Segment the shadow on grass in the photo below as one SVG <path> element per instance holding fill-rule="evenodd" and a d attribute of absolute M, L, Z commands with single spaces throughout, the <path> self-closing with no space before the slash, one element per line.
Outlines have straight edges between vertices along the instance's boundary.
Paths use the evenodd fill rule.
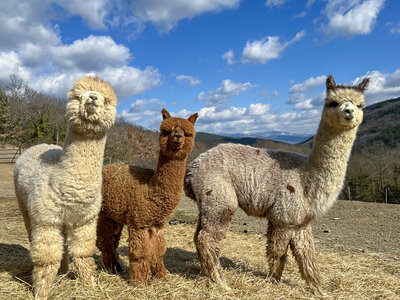
<path fill-rule="evenodd" d="M 17 281 L 23 281 L 31 285 L 32 283 L 31 277 L 31 273 L 33 268 L 33 264 L 30 258 L 29 254 L 29 250 L 24 247 L 20 245 L 14 244 L 8 244 L 0 243 L 0 270 L 3 270 L 7 272 Z"/>
<path fill-rule="evenodd" d="M 167 248 L 166 252 L 164 255 L 164 263 L 169 273 L 173 274 L 177 274 L 184 278 L 192 280 L 198 278 L 199 274 L 205 275 L 202 271 L 196 253 L 178 248 Z M 256 276 L 264 277 L 264 278 L 268 275 L 264 272 L 261 272 L 253 270 L 242 264 L 237 264 L 230 259 L 226 257 L 222 257 L 220 258 L 222 269 L 229 270 L 233 270 L 235 269 L 241 272 L 251 273 Z M 120 262 L 124 270 L 124 271 L 120 276 L 125 279 L 129 281 L 129 266 L 122 265 L 121 259 Z M 128 256 L 128 246 L 123 246 L 118 248 L 118 253 L 122 256 Z"/>

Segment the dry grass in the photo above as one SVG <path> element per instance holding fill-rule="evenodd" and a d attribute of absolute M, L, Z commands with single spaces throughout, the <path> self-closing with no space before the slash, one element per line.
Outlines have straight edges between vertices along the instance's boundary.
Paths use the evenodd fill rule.
<path fill-rule="evenodd" d="M 73 273 L 58 277 L 51 291 L 51 299 L 164 299 L 318 299 L 310 291 L 300 277 L 297 267 L 291 256 L 283 275 L 283 281 L 277 285 L 269 282 L 266 278 L 265 237 L 257 234 L 229 233 L 225 243 L 222 262 L 228 283 L 232 288 L 231 292 L 222 290 L 212 283 L 201 273 L 194 246 L 192 242 L 195 226 L 186 224 L 168 225 L 165 229 L 168 245 L 168 249 L 164 258 L 169 274 L 167 281 L 154 280 L 150 285 L 129 286 L 129 281 L 126 235 L 125 230 L 119 250 L 126 271 L 120 276 L 111 275 L 102 270 L 98 251 L 95 258 L 99 266 L 95 287 L 84 286 L 79 280 L 72 279 Z M 326 299 L 400 299 L 400 258 L 380 253 L 331 253 L 319 251 L 318 257 L 322 271 L 323 290 L 327 293 Z M 0 198 L 0 299 L 33 299 L 30 275 L 32 264 L 29 258 L 29 247 L 24 227 L 14 198 Z"/>

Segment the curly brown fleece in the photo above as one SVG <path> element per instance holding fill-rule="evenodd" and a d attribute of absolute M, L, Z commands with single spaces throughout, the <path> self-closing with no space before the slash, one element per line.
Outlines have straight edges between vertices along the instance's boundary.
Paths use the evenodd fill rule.
<path fill-rule="evenodd" d="M 162 257 L 166 250 L 166 244 L 162 229 L 174 211 L 181 197 L 187 157 L 192 150 L 194 145 L 195 132 L 194 125 L 198 115 L 197 113 L 186 119 L 172 117 L 164 108 L 162 111 L 163 121 L 160 127 L 160 134 L 159 138 L 160 150 L 158 164 L 156 171 L 136 167 L 120 163 L 106 165 L 103 169 L 103 186 L 102 190 L 103 200 L 97 228 L 97 247 L 101 250 L 104 265 L 114 273 L 122 271 L 118 258 L 117 249 L 124 224 L 128 225 L 130 277 L 132 283 L 139 281 L 146 282 L 150 281 L 150 273 L 154 276 L 160 278 L 166 278 L 166 271 Z"/>

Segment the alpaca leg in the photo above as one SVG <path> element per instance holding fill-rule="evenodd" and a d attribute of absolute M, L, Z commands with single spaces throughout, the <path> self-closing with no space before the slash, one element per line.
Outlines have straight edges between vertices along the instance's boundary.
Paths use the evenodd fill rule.
<path fill-rule="evenodd" d="M 194 238 L 194 241 L 196 246 L 198 257 L 203 268 L 208 276 L 221 287 L 225 289 L 230 289 L 227 285 L 224 277 L 222 268 L 220 264 L 220 255 L 222 250 L 224 238 L 232 220 L 234 214 L 237 208 L 237 202 L 224 204 L 220 199 L 214 201 L 222 205 L 208 210 L 204 209 L 200 211 L 198 223 Z M 230 197 L 228 199 L 236 201 L 236 195 L 231 193 Z"/>
<path fill-rule="evenodd" d="M 52 284 L 57 274 L 62 256 L 63 248 L 63 238 L 61 232 L 58 228 L 52 226 L 40 227 L 35 226 L 31 234 L 31 249 L 30 254 L 34 265 L 33 274 L 33 284 L 35 296 L 35 299 L 47 299 Z"/>
<path fill-rule="evenodd" d="M 290 240 L 292 236 L 292 231 L 287 229 L 281 228 L 274 226 L 270 221 L 268 225 L 267 236 L 267 245 L 266 250 L 267 254 L 267 258 L 269 266 L 269 277 L 271 277 L 278 282 L 280 281 L 282 274 L 287 258 L 287 253 L 289 245 Z"/>
<path fill-rule="evenodd" d="M 64 231 L 64 236 L 63 243 L 64 241 L 63 249 L 64 249 L 59 272 L 61 274 L 65 274 L 68 272 L 69 264 L 69 256 L 67 240 L 65 233 Z"/>
<path fill-rule="evenodd" d="M 20 211 L 23 217 L 24 222 L 26 230 L 27 230 L 28 236 L 29 241 L 31 242 L 31 229 L 29 213 L 28 214 L 27 208 L 24 202 L 22 197 L 17 189 L 15 193 L 18 201 Z"/>
<path fill-rule="evenodd" d="M 123 270 L 119 262 L 119 256 L 117 252 L 118 247 L 121 234 L 122 233 L 123 225 L 115 222 L 111 219 L 105 217 L 104 213 L 100 212 L 97 227 L 97 237 L 96 244 L 99 249 L 102 253 L 102 258 L 104 266 L 113 273 L 119 273 L 123 271 Z"/>
<path fill-rule="evenodd" d="M 309 224 L 307 227 L 296 230 L 290 244 L 292 252 L 298 264 L 302 277 L 307 283 L 309 285 L 317 290 L 317 292 L 322 294 L 320 287 L 321 285 L 320 280 L 320 276 L 319 267 L 316 258 L 314 244 L 313 240 L 312 229 Z"/>
<path fill-rule="evenodd" d="M 71 227 L 67 228 L 67 232 L 69 243 L 69 248 L 73 261 L 75 267 L 79 277 L 85 282 L 94 285 L 94 280 L 93 275 L 96 267 L 92 256 L 95 250 L 96 230 L 97 219 L 93 219 L 86 224 L 76 227 Z"/>
<path fill-rule="evenodd" d="M 130 281 L 133 285 L 139 282 L 143 282 L 148 283 L 150 280 L 151 263 L 150 261 L 152 256 L 154 256 L 152 242 L 150 237 L 150 233 L 151 229 L 135 229 L 129 225 L 128 229 L 129 237 L 129 253 L 130 275 Z"/>
<path fill-rule="evenodd" d="M 157 278 L 166 278 L 167 274 L 167 271 L 164 265 L 163 256 L 165 254 L 166 250 L 166 241 L 162 230 L 157 230 L 156 228 L 155 233 L 155 242 L 154 244 L 156 248 L 155 251 L 155 255 L 154 260 L 151 266 L 151 274 Z"/>

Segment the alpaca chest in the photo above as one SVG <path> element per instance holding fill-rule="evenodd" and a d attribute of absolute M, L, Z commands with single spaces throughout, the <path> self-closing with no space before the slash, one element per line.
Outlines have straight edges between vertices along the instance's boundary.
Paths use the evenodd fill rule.
<path fill-rule="evenodd" d="M 49 196 L 53 199 L 54 207 L 59 209 L 58 214 L 63 223 L 69 223 L 74 224 L 86 219 L 91 218 L 99 212 L 101 201 L 101 194 L 100 185 L 98 184 L 78 182 L 71 181 L 62 185 L 58 184 L 51 184 L 52 192 Z"/>

